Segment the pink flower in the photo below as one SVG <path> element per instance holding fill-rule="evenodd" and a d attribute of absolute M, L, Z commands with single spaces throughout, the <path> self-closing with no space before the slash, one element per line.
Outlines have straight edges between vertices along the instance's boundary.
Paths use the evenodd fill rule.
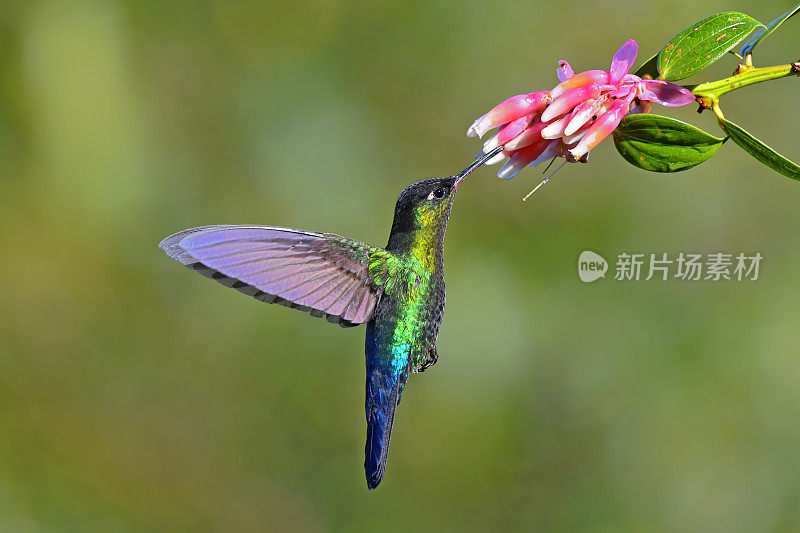
<path fill-rule="evenodd" d="M 550 102 L 550 95 L 546 90 L 526 95 L 519 95 L 509 98 L 495 107 L 487 113 L 477 119 L 470 127 L 467 132 L 467 137 L 481 137 L 488 131 L 496 127 L 507 123 L 530 113 L 541 113 Z"/>
<path fill-rule="evenodd" d="M 653 102 L 668 106 L 683 106 L 696 100 L 689 90 L 667 81 L 643 79 L 628 73 L 635 61 L 638 50 L 638 44 L 632 39 L 625 42 L 615 54 L 609 71 L 591 70 L 575 74 L 569 64 L 562 59 L 556 72 L 560 83 L 551 90 L 511 97 L 477 119 L 466 132 L 469 137 L 481 137 L 492 129 L 499 127 L 498 132 L 484 143 L 483 153 L 488 153 L 502 146 L 503 150 L 485 164 L 494 164 L 509 159 L 498 173 L 498 177 L 511 179 L 524 167 L 557 157 L 564 157 L 566 162 L 586 162 L 590 151 L 613 131 L 636 104 L 636 100 Z"/>

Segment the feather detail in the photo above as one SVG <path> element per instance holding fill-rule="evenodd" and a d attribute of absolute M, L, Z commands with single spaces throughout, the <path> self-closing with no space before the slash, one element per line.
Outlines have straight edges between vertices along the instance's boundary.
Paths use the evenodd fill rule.
<path fill-rule="evenodd" d="M 367 322 L 373 315 L 375 306 L 389 280 L 375 279 L 375 272 L 385 271 L 387 263 L 400 261 L 387 251 L 338 235 L 267 226 L 227 226 L 221 225 L 194 228 L 177 233 L 163 240 L 159 246 L 172 258 L 210 278 L 264 302 L 279 304 L 309 312 L 345 326 L 355 325 Z"/>

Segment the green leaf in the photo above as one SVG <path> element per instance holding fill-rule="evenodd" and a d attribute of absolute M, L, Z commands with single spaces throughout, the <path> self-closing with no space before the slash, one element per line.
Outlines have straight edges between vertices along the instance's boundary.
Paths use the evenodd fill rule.
<path fill-rule="evenodd" d="M 685 170 L 700 164 L 712 156 L 725 141 L 687 123 L 667 117 L 650 114 L 633 114 L 625 117 L 614 132 L 615 146 L 622 157 L 635 166 L 649 171 L 660 172 L 675 172 Z"/>
<path fill-rule="evenodd" d="M 740 54 L 743 57 L 753 52 L 752 51 L 758 43 L 774 31 L 784 22 L 800 11 L 800 4 L 795 6 L 795 7 L 784 13 L 772 21 L 765 27 L 758 30 L 747 40 L 741 49 Z"/>
<path fill-rule="evenodd" d="M 699 72 L 716 61 L 748 35 L 760 23 L 747 15 L 737 12 L 726 12 L 713 15 L 688 27 L 672 38 L 658 55 L 658 69 L 661 79 L 671 81 L 683 79 Z"/>
<path fill-rule="evenodd" d="M 725 119 L 719 119 L 719 125 L 723 130 L 734 142 L 751 155 L 765 165 L 786 176 L 793 179 L 800 180 L 800 166 L 786 158 L 742 128 L 738 125 Z"/>
<path fill-rule="evenodd" d="M 654 79 L 658 78 L 659 74 L 657 66 L 658 54 L 656 54 L 651 57 L 638 68 L 634 73 L 637 76 L 642 77 L 646 74 L 648 74 Z"/>

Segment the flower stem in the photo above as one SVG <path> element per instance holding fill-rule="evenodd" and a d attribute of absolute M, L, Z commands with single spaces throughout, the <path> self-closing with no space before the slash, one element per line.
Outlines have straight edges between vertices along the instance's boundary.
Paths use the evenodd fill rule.
<path fill-rule="evenodd" d="M 720 96 L 724 94 L 740 88 L 762 82 L 800 74 L 800 62 L 795 63 L 770 67 L 758 68 L 751 67 L 743 69 L 738 73 L 726 79 L 705 83 L 696 86 L 692 89 L 692 93 L 699 98 L 706 98 L 712 102 L 716 102 Z"/>
<path fill-rule="evenodd" d="M 714 101 L 712 105 L 712 109 L 714 113 L 720 120 L 724 120 L 724 115 L 719 105 L 719 103 L 717 99 L 716 101 Z"/>

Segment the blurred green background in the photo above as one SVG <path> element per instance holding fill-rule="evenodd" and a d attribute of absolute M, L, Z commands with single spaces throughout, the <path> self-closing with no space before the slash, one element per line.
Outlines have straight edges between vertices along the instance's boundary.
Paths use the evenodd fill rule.
<path fill-rule="evenodd" d="M 526 205 L 519 200 L 541 177 L 530 169 L 509 183 L 495 179 L 496 168 L 478 170 L 461 191 L 451 219 L 446 250 L 448 305 L 435 368 L 411 379 L 397 416 L 387 475 L 379 490 L 368 494 L 363 477 L 363 328 L 344 330 L 282 307 L 264 305 L 183 269 L 156 248 L 161 238 L 179 229 L 209 223 L 261 223 L 335 232 L 384 245 L 398 192 L 416 179 L 456 173 L 479 147 L 463 133 L 474 118 L 508 95 L 553 87 L 557 59 L 569 59 L 576 70 L 604 68 L 625 38 L 639 40 L 642 60 L 687 25 L 716 11 L 738 9 L 766 22 L 787 9 L 789 2 L 554 2 L 367 2 L 338 0 L 175 2 L 50 1 L 3 2 L 0 17 L 0 521 L 1 531 L 166 530 L 460 530 L 504 528 L 550 531 L 797 531 L 800 527 L 800 343 L 798 331 L 800 184 L 772 172 L 728 142 L 707 164 L 676 175 L 651 174 L 627 165 L 607 141 L 593 151 L 590 165 L 568 165 Z M 765 259 L 757 282 L 579 282 L 576 259 L 587 248 L 613 259 L 620 252 L 760 252 Z M 788 155 L 798 159 L 798 81 L 791 78 L 738 91 L 723 98 L 725 114 Z M 758 48 L 755 62 L 765 66 L 797 60 L 800 22 L 793 19 Z M 667 113 L 718 133 L 712 115 L 690 107 Z M 697 80 L 723 78 L 736 66 L 730 55 Z"/>

